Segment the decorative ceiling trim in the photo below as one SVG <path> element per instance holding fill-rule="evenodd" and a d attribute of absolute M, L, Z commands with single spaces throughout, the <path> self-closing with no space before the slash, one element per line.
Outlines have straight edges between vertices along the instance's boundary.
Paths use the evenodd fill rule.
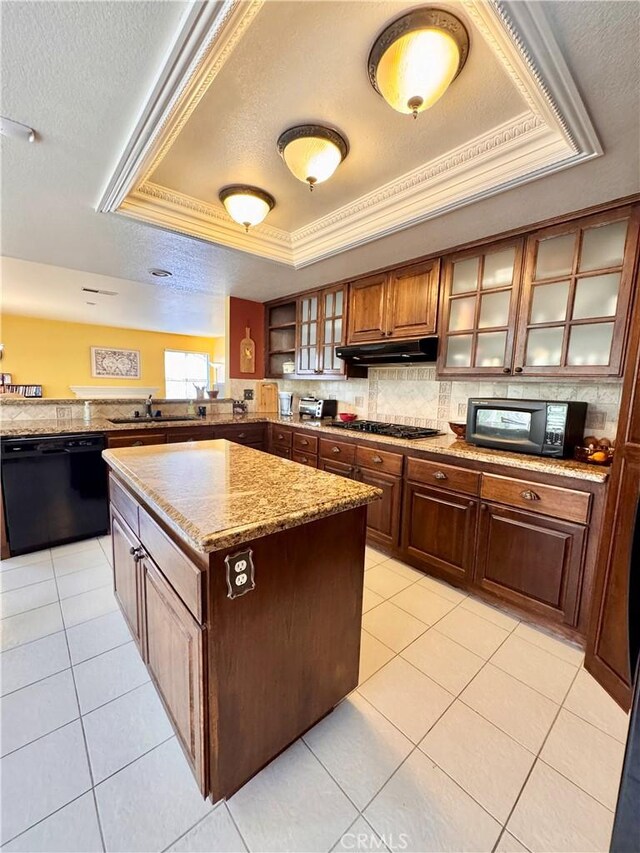
<path fill-rule="evenodd" d="M 209 0 L 193 6 L 187 14 L 164 68 L 98 207 L 99 211 L 121 213 L 149 223 L 298 268 L 429 219 L 443 213 L 602 154 L 602 148 L 540 4 L 513 3 L 508 6 L 501 0 L 460 0 L 462 8 L 491 49 L 529 108 L 522 114 L 434 160 L 289 233 L 264 223 L 246 233 L 229 219 L 222 207 L 163 187 L 150 179 L 209 87 L 263 6 L 264 0 Z"/>

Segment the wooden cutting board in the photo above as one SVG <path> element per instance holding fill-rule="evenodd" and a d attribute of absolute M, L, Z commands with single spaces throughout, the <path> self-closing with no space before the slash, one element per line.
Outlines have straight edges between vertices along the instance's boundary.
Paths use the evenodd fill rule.
<path fill-rule="evenodd" d="M 274 413 L 278 411 L 278 385 L 275 383 L 262 383 L 257 386 L 256 408 L 257 412 Z"/>
<path fill-rule="evenodd" d="M 250 328 L 246 326 L 245 333 L 245 337 L 241 340 L 240 349 L 240 373 L 255 373 L 255 342 L 251 339 Z"/>

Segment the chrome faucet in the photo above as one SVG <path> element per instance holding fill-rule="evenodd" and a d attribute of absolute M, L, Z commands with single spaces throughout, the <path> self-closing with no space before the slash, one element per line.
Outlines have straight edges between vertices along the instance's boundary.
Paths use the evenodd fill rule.
<path fill-rule="evenodd" d="M 153 417 L 152 402 L 152 395 L 150 394 L 147 399 L 145 405 L 145 416 L 150 418 Z"/>

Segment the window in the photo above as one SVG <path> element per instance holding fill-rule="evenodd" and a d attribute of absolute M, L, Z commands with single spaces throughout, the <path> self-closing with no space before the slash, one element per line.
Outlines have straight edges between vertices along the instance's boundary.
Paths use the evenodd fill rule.
<path fill-rule="evenodd" d="M 194 399 L 196 395 L 196 386 L 209 388 L 209 355 L 205 353 L 171 350 L 165 350 L 165 396 L 169 399 Z"/>

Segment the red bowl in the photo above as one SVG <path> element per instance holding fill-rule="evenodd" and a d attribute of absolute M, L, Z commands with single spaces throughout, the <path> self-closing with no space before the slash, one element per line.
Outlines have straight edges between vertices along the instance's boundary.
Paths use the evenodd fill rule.
<path fill-rule="evenodd" d="M 341 421 L 346 422 L 350 422 L 356 420 L 357 416 L 355 413 L 339 413 L 338 417 Z"/>

